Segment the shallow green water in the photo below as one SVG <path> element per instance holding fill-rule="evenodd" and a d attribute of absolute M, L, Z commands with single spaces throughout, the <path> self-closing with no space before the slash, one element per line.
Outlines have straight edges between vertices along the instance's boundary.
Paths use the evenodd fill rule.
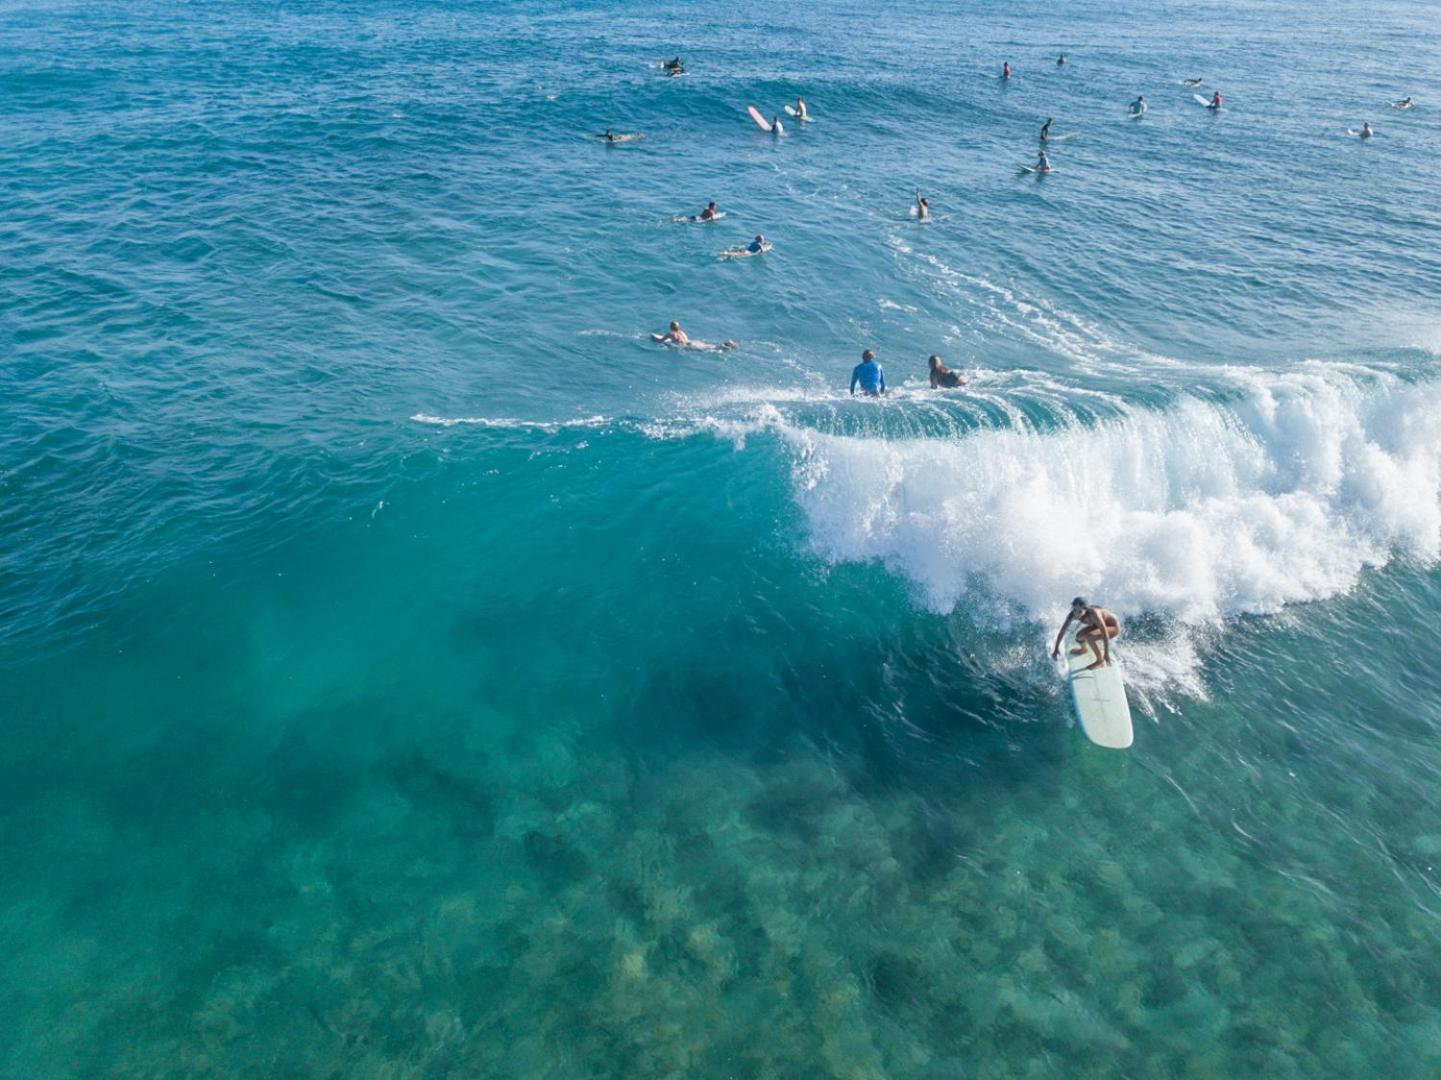
<path fill-rule="evenodd" d="M 855 4 L 826 10 L 336 4 L 317 8 L 4 6 L 0 336 L 0 1075 L 29 1076 L 1418 1076 L 1441 1068 L 1441 963 L 1438 959 L 1441 473 L 1436 186 L 1424 159 L 1437 134 L 1434 21 L 1425 5 L 1254 11 L 1208 2 L 1135 13 L 987 5 L 965 15 L 919 0 L 881 18 Z M 1124 755 L 1086 744 L 1043 649 L 1060 607 L 1081 590 L 1119 610 L 1137 734 Z M 744 128 L 743 104 L 805 92 L 819 120 L 779 143 Z M 884 404 L 849 400 L 843 384 L 861 344 L 879 348 L 897 392 Z M 743 347 L 724 359 L 669 354 L 645 336 L 670 318 Z M 1076 131 L 1041 186 L 1014 173 L 1050 114 Z M 775 237 L 774 258 L 730 266 L 715 249 L 758 228 Z M 931 394 L 920 380 L 931 350 L 972 376 L 967 392 Z M 1227 89 L 1227 113 L 1202 114 L 1177 79 L 1197 73 Z M 644 143 L 607 149 L 582 136 L 606 124 L 646 130 Z M 667 223 L 712 196 L 731 216 L 704 229 Z M 1368 109 L 1379 136 L 1366 147 L 1336 133 Z M 645 64 L 680 49 L 692 73 L 666 81 Z M 904 216 L 915 183 L 933 193 L 930 226 Z M 1153 107 L 1141 126 L 1119 115 L 1142 87 Z M 1006 55 L 1019 71 L 1010 87 L 984 77 Z"/>

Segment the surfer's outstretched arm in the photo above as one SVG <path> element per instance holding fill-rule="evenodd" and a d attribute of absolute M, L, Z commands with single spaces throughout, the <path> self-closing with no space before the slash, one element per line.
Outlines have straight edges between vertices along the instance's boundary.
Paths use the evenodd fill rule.
<path fill-rule="evenodd" d="M 1066 632 L 1073 620 L 1073 615 L 1069 612 L 1056 638 L 1052 653 L 1052 659 L 1059 659 L 1059 651 Z"/>

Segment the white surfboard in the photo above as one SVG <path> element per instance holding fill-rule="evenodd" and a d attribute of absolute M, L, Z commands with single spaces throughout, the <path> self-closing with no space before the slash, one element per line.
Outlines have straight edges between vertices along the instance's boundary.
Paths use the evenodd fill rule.
<path fill-rule="evenodd" d="M 789 115 L 794 117 L 798 115 L 797 111 L 794 106 L 787 104 L 784 107 L 784 111 Z"/>
<path fill-rule="evenodd" d="M 1069 682 L 1076 715 L 1086 736 L 1099 746 L 1115 749 L 1126 749 L 1133 743 L 1133 731 L 1130 711 L 1115 649 L 1111 650 L 1112 664 L 1092 670 L 1086 670 L 1095 658 L 1088 647 L 1082 655 L 1068 656 Z"/>
<path fill-rule="evenodd" d="M 674 216 L 670 219 L 671 223 L 707 223 L 720 220 L 726 217 L 726 211 L 717 211 L 712 218 L 703 218 L 699 215 L 679 216 Z"/>
<path fill-rule="evenodd" d="M 1064 133 L 1050 136 L 1047 142 L 1060 142 L 1072 139 L 1079 135 L 1080 131 L 1071 131 Z"/>
<path fill-rule="evenodd" d="M 751 105 L 747 107 L 747 112 L 759 128 L 766 132 L 772 132 L 772 127 L 771 122 L 764 117 L 755 106 Z"/>
<path fill-rule="evenodd" d="M 1202 106 L 1208 108 L 1212 108 L 1212 100 L 1198 94 L 1193 94 L 1193 99 Z"/>
<path fill-rule="evenodd" d="M 1023 173 L 1030 173 L 1043 176 L 1052 174 L 1055 171 L 1054 168 L 1047 170 L 1043 170 L 1034 166 L 1024 165 L 1019 167 Z"/>

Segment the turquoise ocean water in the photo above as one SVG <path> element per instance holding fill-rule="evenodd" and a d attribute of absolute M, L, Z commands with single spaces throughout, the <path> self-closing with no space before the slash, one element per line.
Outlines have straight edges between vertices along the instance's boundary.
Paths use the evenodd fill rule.
<path fill-rule="evenodd" d="M 95 4 L 0 3 L 0 1017 L 0 1076 L 1417 1076 L 1441 1069 L 1441 568 L 1441 26 L 1430 3 L 883 3 L 393 2 Z M 1120 612 L 1137 737 L 1126 754 L 1084 742 L 1044 648 L 1078 591 Z M 848 399 L 844 382 L 863 347 L 876 348 L 896 392 L 881 403 Z M 773 113 L 800 93 L 817 120 L 777 140 L 753 129 L 745 105 Z M 672 318 L 735 354 L 671 353 L 648 340 Z M 1055 116 L 1054 175 L 1021 175 L 1045 118 Z M 972 377 L 964 392 L 924 388 L 930 352 Z M 776 246 L 760 260 L 715 257 L 760 231 Z M 669 224 L 714 198 L 728 217 L 706 226 Z M 1218 115 L 1195 105 L 1186 76 L 1226 95 Z M 609 126 L 647 138 L 610 148 L 587 136 Z M 916 185 L 932 199 L 933 222 L 907 216 Z M 691 71 L 667 80 L 657 63 L 679 52 Z"/>

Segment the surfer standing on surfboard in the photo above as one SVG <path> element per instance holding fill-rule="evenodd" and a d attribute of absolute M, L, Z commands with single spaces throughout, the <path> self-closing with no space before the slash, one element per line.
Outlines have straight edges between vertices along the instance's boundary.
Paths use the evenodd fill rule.
<path fill-rule="evenodd" d="M 1076 597 L 1073 601 L 1069 612 L 1056 638 L 1052 653 L 1052 660 L 1059 659 L 1060 649 L 1065 633 L 1073 621 L 1081 624 L 1075 636 L 1076 646 L 1069 655 L 1083 655 L 1088 646 L 1097 659 L 1086 670 L 1091 670 L 1110 664 L 1110 640 L 1120 635 L 1121 629 L 1117 616 L 1105 609 L 1089 603 L 1082 597 Z"/>

